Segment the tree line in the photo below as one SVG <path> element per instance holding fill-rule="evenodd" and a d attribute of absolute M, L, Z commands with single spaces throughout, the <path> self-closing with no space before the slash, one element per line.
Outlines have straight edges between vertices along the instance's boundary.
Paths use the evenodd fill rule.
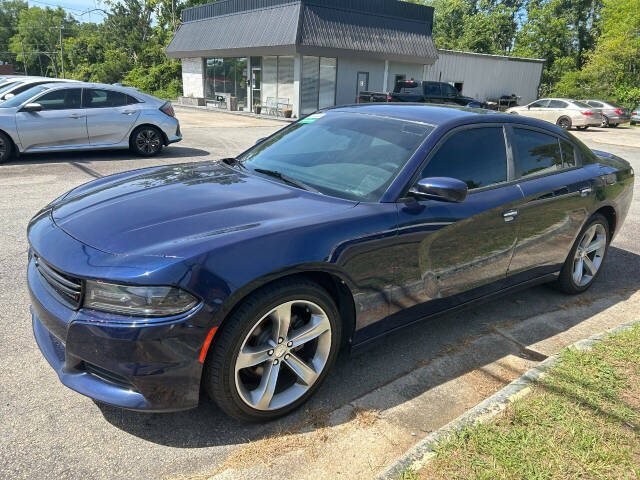
<path fill-rule="evenodd" d="M 578 98 L 597 97 L 632 106 L 640 104 L 640 0 L 406 0 L 435 7 L 434 40 L 439 48 L 546 59 L 540 94 Z M 13 63 L 17 71 L 40 75 L 62 76 L 63 67 L 65 77 L 107 83 L 122 82 L 163 97 L 174 97 L 181 93 L 180 63 L 166 58 L 164 51 L 179 23 L 182 8 L 208 2 L 204 0 L 108 0 L 98 12 L 104 19 L 100 23 L 81 22 L 60 8 L 29 6 L 22 0 L 0 0 L 0 60 Z"/>

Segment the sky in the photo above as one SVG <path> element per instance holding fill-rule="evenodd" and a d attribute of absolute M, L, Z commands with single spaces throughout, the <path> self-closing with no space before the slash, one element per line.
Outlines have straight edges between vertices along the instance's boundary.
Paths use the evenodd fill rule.
<path fill-rule="evenodd" d="M 103 17 L 100 11 L 89 11 L 97 8 L 103 8 L 106 6 L 99 0 L 27 0 L 30 7 L 31 6 L 37 6 L 44 7 L 49 6 L 54 8 L 60 6 L 75 17 L 80 22 L 101 22 Z"/>

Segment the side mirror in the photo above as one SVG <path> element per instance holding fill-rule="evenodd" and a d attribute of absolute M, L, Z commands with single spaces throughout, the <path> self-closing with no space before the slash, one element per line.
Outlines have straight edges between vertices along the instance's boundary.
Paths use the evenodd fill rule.
<path fill-rule="evenodd" d="M 42 110 L 42 105 L 38 103 L 28 103 L 22 107 L 21 111 L 28 112 L 38 112 Z"/>
<path fill-rule="evenodd" d="M 16 95 L 12 93 L 8 93 L 6 94 L 2 97 L 3 100 L 7 100 L 14 97 Z"/>
<path fill-rule="evenodd" d="M 448 177 L 429 177 L 419 180 L 408 192 L 419 199 L 427 199 L 455 203 L 459 203 L 465 200 L 468 194 L 468 188 L 466 183 L 460 180 Z"/>

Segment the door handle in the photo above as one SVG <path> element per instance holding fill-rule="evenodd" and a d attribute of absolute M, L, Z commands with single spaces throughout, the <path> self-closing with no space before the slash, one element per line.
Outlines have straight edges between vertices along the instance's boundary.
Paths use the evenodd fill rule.
<path fill-rule="evenodd" d="M 503 214 L 504 221 L 508 223 L 513 221 L 517 218 L 518 212 L 518 210 L 514 209 L 510 210 L 506 210 Z"/>
<path fill-rule="evenodd" d="M 593 190 L 591 186 L 586 186 L 588 187 L 584 187 L 579 190 L 580 194 L 581 197 L 585 197 L 589 196 L 592 192 Z"/>
<path fill-rule="evenodd" d="M 125 110 L 121 112 L 122 114 L 126 115 L 130 115 L 136 112 L 134 111 L 136 110 Z"/>
<path fill-rule="evenodd" d="M 82 118 L 83 118 L 86 116 L 82 114 L 71 114 L 70 117 L 71 118 L 77 119 Z"/>

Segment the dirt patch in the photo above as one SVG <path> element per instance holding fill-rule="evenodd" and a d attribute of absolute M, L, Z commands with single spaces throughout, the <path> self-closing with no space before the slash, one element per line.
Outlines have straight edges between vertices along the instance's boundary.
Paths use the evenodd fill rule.
<path fill-rule="evenodd" d="M 372 425 L 378 420 L 379 412 L 375 410 L 367 409 L 360 407 L 355 407 L 351 414 L 351 419 L 356 423 L 361 426 L 367 427 Z"/>

